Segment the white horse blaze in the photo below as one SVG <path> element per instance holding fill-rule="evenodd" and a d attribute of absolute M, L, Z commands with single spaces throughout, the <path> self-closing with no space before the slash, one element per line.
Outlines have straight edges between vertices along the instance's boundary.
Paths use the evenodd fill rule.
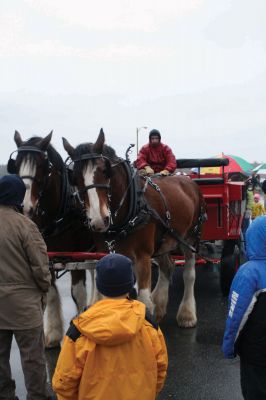
<path fill-rule="evenodd" d="M 28 178 L 23 178 L 24 183 L 26 187 L 26 191 L 23 202 L 23 212 L 25 215 L 29 215 L 30 211 L 30 210 L 34 208 L 34 204 L 32 202 L 32 194 L 31 196 L 32 186 L 33 180 Z M 31 161 L 30 160 L 28 155 L 22 162 L 21 167 L 20 165 L 19 175 L 23 177 L 24 176 L 30 176 L 34 178 L 36 173 L 36 164 Z"/>
<path fill-rule="evenodd" d="M 91 226 L 92 226 L 98 231 L 104 232 L 107 228 L 104 223 L 104 218 L 109 216 L 109 211 L 105 203 L 101 211 L 100 203 L 96 188 L 90 188 L 87 192 L 90 204 L 89 208 L 86 209 L 86 213 L 87 217 L 90 221 Z M 85 186 L 94 185 L 94 174 L 97 168 L 96 166 L 93 166 L 88 163 L 87 167 L 84 171 L 83 175 L 84 181 Z"/>

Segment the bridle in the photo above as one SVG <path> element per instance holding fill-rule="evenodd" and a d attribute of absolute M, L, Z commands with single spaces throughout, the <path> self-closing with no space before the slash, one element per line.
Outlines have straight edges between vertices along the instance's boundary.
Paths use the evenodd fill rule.
<path fill-rule="evenodd" d="M 105 160 L 108 164 L 108 168 L 110 169 L 113 167 L 109 158 L 101 154 L 91 153 L 87 153 L 89 154 L 84 154 L 79 156 L 79 157 L 73 159 L 69 156 L 66 160 L 65 163 L 68 169 L 71 170 L 71 165 L 75 163 L 76 162 L 87 160 L 89 161 L 94 160 L 100 159 Z M 83 195 L 86 191 L 95 188 L 106 189 L 109 193 L 110 189 L 110 177 L 108 177 L 109 179 L 109 183 L 107 184 L 94 184 L 88 185 L 83 188 L 76 191 L 75 194 Z"/>
<path fill-rule="evenodd" d="M 37 204 L 35 212 L 37 216 L 40 205 L 40 201 L 47 186 L 49 178 L 51 174 L 51 169 L 52 165 L 48 158 L 47 152 L 40 149 L 34 146 L 23 145 L 11 153 L 7 165 L 7 171 L 12 174 L 17 174 L 18 170 L 16 164 L 16 159 L 13 159 L 12 157 L 14 153 L 28 153 L 39 154 L 43 156 L 45 163 L 44 168 L 46 172 L 43 179 L 39 179 L 35 176 L 29 175 L 20 175 L 21 179 L 28 179 L 38 184 L 38 195 L 36 203 Z"/>
<path fill-rule="evenodd" d="M 111 192 L 111 187 L 110 183 L 111 175 L 111 169 L 112 169 L 121 164 L 128 163 L 128 161 L 120 157 L 118 162 L 114 163 L 106 156 L 102 154 L 92 153 L 87 153 L 72 159 L 70 156 L 66 159 L 65 163 L 68 169 L 71 170 L 71 165 L 77 162 L 86 160 L 89 161 L 100 159 L 107 162 L 107 168 L 110 173 L 107 173 L 108 183 L 106 184 L 92 183 L 94 184 L 87 185 L 80 189 L 77 190 L 72 194 L 77 196 L 81 199 L 86 191 L 94 188 L 105 189 L 107 192 L 107 196 L 108 200 L 109 208 L 110 209 L 111 197 L 112 199 Z M 110 213 L 111 221 L 113 221 L 113 216 L 116 217 L 119 211 L 124 203 L 126 199 L 127 194 L 129 190 L 135 175 L 131 178 L 130 182 L 122 196 L 117 209 L 112 214 L 110 210 Z M 85 205 L 83 200 L 84 207 Z"/>

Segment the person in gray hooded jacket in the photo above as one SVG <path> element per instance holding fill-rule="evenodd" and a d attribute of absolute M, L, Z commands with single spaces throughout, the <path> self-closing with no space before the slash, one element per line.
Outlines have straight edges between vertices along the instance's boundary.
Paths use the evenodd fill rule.
<path fill-rule="evenodd" d="M 43 314 L 46 294 L 49 288 L 51 279 L 50 275 L 46 245 L 36 225 L 21 213 L 21 205 L 23 201 L 26 189 L 23 181 L 18 175 L 6 175 L 0 179 L 0 219 L 1 223 L 0 236 L 0 358 L 0 399 L 15 400 L 15 382 L 12 378 L 10 367 L 10 355 L 12 339 L 14 335 L 19 348 L 27 393 L 27 400 L 41 400 L 48 399 L 46 388 L 46 371 L 44 349 Z"/>

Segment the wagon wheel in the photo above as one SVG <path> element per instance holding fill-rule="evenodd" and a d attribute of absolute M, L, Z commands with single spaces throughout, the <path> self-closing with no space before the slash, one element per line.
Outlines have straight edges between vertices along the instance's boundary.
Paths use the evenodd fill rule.
<path fill-rule="evenodd" d="M 220 285 L 223 296 L 228 296 L 233 278 L 240 265 L 240 244 L 238 240 L 226 240 L 222 251 L 220 267 Z"/>

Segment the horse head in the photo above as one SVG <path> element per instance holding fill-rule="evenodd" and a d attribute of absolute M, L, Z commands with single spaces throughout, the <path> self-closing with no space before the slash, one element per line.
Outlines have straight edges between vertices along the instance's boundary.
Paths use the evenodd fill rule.
<path fill-rule="evenodd" d="M 63 145 L 73 163 L 73 184 L 77 187 L 80 198 L 83 200 L 87 218 L 93 231 L 98 232 L 104 232 L 108 230 L 111 222 L 110 199 L 110 181 L 112 173 L 112 163 L 119 160 L 112 148 L 104 144 L 106 138 L 102 128 L 95 143 L 85 143 L 73 148 L 67 140 L 63 137 Z"/>
<path fill-rule="evenodd" d="M 50 172 L 50 165 L 47 152 L 52 136 L 52 131 L 44 138 L 34 137 L 26 141 L 23 141 L 19 132 L 15 131 L 14 140 L 17 146 L 17 150 L 13 152 L 10 156 L 7 167 L 9 173 L 17 173 L 23 180 L 26 187 L 26 191 L 23 204 L 23 213 L 29 217 L 32 217 L 36 209 L 41 194 L 47 182 L 47 179 Z M 17 156 L 14 160 L 12 157 L 15 152 Z"/>

